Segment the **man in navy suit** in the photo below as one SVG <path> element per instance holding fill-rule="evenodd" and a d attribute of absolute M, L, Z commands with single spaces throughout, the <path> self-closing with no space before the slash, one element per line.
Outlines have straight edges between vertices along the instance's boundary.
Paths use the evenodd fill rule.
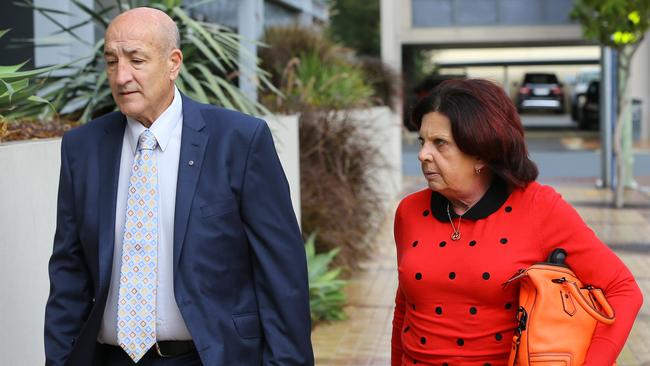
<path fill-rule="evenodd" d="M 56 232 L 49 268 L 51 287 L 45 315 L 45 349 L 47 365 L 202 365 L 217 366 L 262 365 L 313 365 L 307 272 L 304 247 L 292 208 L 287 182 L 276 153 L 269 128 L 264 121 L 240 113 L 198 103 L 179 93 L 174 84 L 183 62 L 177 27 L 165 13 L 151 8 L 136 8 L 117 16 L 106 30 L 104 52 L 112 95 L 120 111 L 107 114 L 67 133 L 63 138 Z M 144 198 L 137 198 L 141 188 Z"/>

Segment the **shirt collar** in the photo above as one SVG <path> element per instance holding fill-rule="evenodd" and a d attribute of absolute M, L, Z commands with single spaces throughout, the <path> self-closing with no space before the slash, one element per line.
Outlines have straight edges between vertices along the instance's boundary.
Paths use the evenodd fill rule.
<path fill-rule="evenodd" d="M 489 188 L 480 200 L 463 215 L 463 219 L 477 220 L 484 218 L 497 211 L 506 201 L 511 193 L 506 184 L 503 180 L 495 176 Z M 439 193 L 432 191 L 430 207 L 432 213 L 435 218 L 442 222 L 448 222 L 449 218 L 447 212 L 447 208 L 449 203 L 448 199 Z M 451 208 L 449 212 L 452 218 L 459 217 Z"/>
<path fill-rule="evenodd" d="M 174 99 L 168 108 L 154 121 L 149 129 L 154 135 L 161 150 L 165 151 L 174 130 L 179 123 L 182 123 L 182 100 L 180 93 L 176 87 L 174 87 Z M 127 121 L 126 134 L 129 145 L 135 156 L 139 137 L 146 128 L 141 123 L 134 119 L 127 116 Z"/>

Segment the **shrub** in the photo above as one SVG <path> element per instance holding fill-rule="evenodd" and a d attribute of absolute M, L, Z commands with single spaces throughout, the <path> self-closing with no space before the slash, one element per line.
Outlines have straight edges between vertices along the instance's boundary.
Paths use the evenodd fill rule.
<path fill-rule="evenodd" d="M 8 121 L 14 121 L 22 116 L 25 110 L 37 105 L 47 104 L 51 107 L 49 101 L 36 95 L 36 93 L 43 85 L 45 80 L 29 83 L 33 80 L 42 75 L 66 66 L 67 65 L 58 65 L 30 70 L 26 70 L 20 71 L 26 62 L 16 65 L 0 66 L 0 142 L 9 134 Z M 0 38 L 4 36 L 9 30 L 0 30 Z"/>
<path fill-rule="evenodd" d="M 284 96 L 274 95 L 269 95 L 264 100 L 269 107 L 277 111 L 300 111 L 306 108 L 325 110 L 338 110 L 366 106 L 370 105 L 370 99 L 373 94 L 373 89 L 366 84 L 362 69 L 350 63 L 337 61 L 323 61 L 316 52 L 312 52 L 302 55 L 289 64 L 284 73 L 284 77 L 280 88 Z"/>
<path fill-rule="evenodd" d="M 346 281 L 339 279 L 341 268 L 330 269 L 333 259 L 338 255 L 339 249 L 335 248 L 326 253 L 317 254 L 315 250 L 315 239 L 316 235 L 312 234 L 305 243 L 309 280 L 309 290 L 311 314 L 311 318 L 313 322 L 324 320 L 341 320 L 345 318 L 343 307 L 345 305 L 346 297 L 343 290 L 347 283 Z"/>
<path fill-rule="evenodd" d="M 342 50 L 341 47 L 328 40 L 315 30 L 294 25 L 290 26 L 271 27 L 266 29 L 262 42 L 266 46 L 258 49 L 258 53 L 261 60 L 261 67 L 271 74 L 270 78 L 273 85 L 280 86 L 282 83 L 283 76 L 288 65 L 302 54 L 314 54 L 324 62 L 328 62 L 340 56 Z"/>
<path fill-rule="evenodd" d="M 372 121 L 352 120 L 346 110 L 371 105 L 373 90 L 359 65 L 355 63 L 352 52 L 333 43 L 314 31 L 294 26 L 268 29 L 264 41 L 269 47 L 260 51 L 262 63 L 271 73 L 271 77 L 283 93 L 283 97 L 265 95 L 263 102 L 272 111 L 299 113 L 301 195 L 302 227 L 304 232 L 320 232 L 316 250 L 324 253 L 340 246 L 340 253 L 333 261 L 342 267 L 346 274 L 370 254 L 375 232 L 384 213 L 380 203 L 382 198 L 377 188 L 380 183 L 373 181 L 373 173 L 383 165 L 378 153 L 369 142 L 366 131 L 372 129 Z"/>
<path fill-rule="evenodd" d="M 358 268 L 358 264 L 372 252 L 376 232 L 384 215 L 381 201 L 382 197 L 377 187 L 382 183 L 374 179 L 374 171 L 382 167 L 379 152 L 374 149 L 363 132 L 372 127 L 370 121 L 355 121 L 343 112 L 304 111 L 300 117 L 300 165 L 302 220 L 302 228 L 304 232 L 320 232 L 317 246 L 318 252 L 329 251 L 340 246 L 340 252 L 334 262 L 347 270 Z"/>
<path fill-rule="evenodd" d="M 383 105 L 388 106 L 394 110 L 395 108 L 394 101 L 394 97 L 400 94 L 401 88 L 401 78 L 396 72 L 378 58 L 372 57 L 362 57 L 360 60 L 360 66 L 363 72 L 366 77 L 366 81 L 373 90 L 372 105 Z"/>

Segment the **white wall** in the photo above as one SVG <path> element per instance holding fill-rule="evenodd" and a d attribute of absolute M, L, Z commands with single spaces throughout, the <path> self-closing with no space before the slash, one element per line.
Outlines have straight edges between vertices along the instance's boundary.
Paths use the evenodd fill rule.
<path fill-rule="evenodd" d="M 49 288 L 47 266 L 52 247 L 56 216 L 56 201 L 60 163 L 60 139 L 0 144 L 0 294 L 0 322 L 3 328 L 0 334 L 0 365 L 42 365 L 44 361 L 43 332 L 44 310 Z M 277 149 L 290 186 L 293 206 L 300 223 L 300 190 L 297 116 L 268 117 L 267 121 L 273 133 Z"/>
<path fill-rule="evenodd" d="M 277 152 L 288 180 L 293 207 L 299 224 L 301 221 L 301 214 L 300 177 L 299 154 L 299 140 L 298 115 L 291 115 L 289 116 L 267 116 L 262 118 L 266 120 L 273 134 Z"/>
<path fill-rule="evenodd" d="M 0 365 L 42 365 L 44 361 L 43 332 L 44 309 L 49 289 L 47 265 L 51 251 L 56 215 L 56 199 L 60 158 L 59 153 L 60 139 L 30 142 L 0 144 L 0 281 L 0 323 L 4 328 L 0 335 Z"/>
<path fill-rule="evenodd" d="M 384 168 L 376 172 L 376 181 L 379 185 L 380 191 L 383 195 L 383 201 L 387 210 L 392 210 L 394 201 L 400 193 L 402 188 L 402 126 L 400 116 L 394 113 L 387 107 L 375 107 L 370 109 L 356 110 L 351 114 L 351 118 L 361 121 L 369 126 L 365 131 L 369 140 L 380 153 L 381 158 L 385 164 Z"/>

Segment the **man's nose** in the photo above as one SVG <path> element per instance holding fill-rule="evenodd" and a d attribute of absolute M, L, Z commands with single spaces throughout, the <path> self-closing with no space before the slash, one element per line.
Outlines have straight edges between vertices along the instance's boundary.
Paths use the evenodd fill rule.
<path fill-rule="evenodd" d="M 132 80 L 132 74 L 130 66 L 125 62 L 118 62 L 117 64 L 115 76 L 115 81 L 117 85 L 124 85 L 128 83 Z"/>

